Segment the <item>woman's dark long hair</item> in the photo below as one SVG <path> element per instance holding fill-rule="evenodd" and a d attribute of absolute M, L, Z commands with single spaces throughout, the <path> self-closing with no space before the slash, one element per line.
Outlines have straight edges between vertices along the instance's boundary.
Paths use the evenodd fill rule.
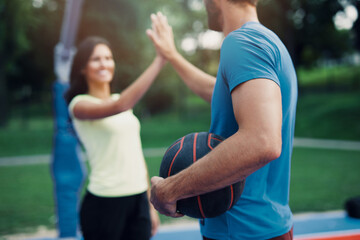
<path fill-rule="evenodd" d="M 111 49 L 109 42 L 105 39 L 100 37 L 94 36 L 90 36 L 92 37 L 88 37 L 79 44 L 77 51 L 74 57 L 71 69 L 70 78 L 70 84 L 69 88 L 65 94 L 64 97 L 68 105 L 75 96 L 80 94 L 84 94 L 88 92 L 88 85 L 84 75 L 82 71 L 86 66 L 95 47 L 99 44 L 104 44 Z"/>

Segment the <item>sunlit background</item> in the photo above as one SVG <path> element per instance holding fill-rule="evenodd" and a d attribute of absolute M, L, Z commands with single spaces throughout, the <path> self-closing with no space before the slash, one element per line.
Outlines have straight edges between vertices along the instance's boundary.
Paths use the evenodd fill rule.
<path fill-rule="evenodd" d="M 212 74 L 216 74 L 219 51 L 223 38 L 222 34 L 207 29 L 207 22 L 205 9 L 201 0 L 151 1 L 140 0 L 136 1 L 112 0 L 100 2 L 93 0 L 85 0 L 77 41 L 79 41 L 89 35 L 100 35 L 110 40 L 115 48 L 118 78 L 117 87 L 121 89 L 134 79 L 150 61 L 154 53 L 152 46 L 145 34 L 145 30 L 150 27 L 149 15 L 153 12 L 160 11 L 166 14 L 175 32 L 177 46 L 190 60 Z M 11 1 L 1 0 L 0 6 L 1 22 L 0 51 L 1 55 L 0 70 L 0 108 L 2 113 L 0 117 L 0 126 L 7 126 L 10 116 L 30 114 L 31 103 L 41 104 L 52 100 L 50 88 L 54 80 L 53 67 L 53 57 L 54 47 L 58 41 L 66 0 L 37 0 L 25 1 L 15 0 Z M 357 65 L 359 61 L 359 25 L 358 16 L 359 0 L 319 0 L 315 1 L 283 0 L 262 0 L 259 7 L 259 16 L 262 23 L 277 33 L 287 46 L 298 69 L 330 66 Z M 160 82 L 166 82 L 155 87 L 147 97 L 152 98 L 162 95 L 175 101 L 179 97 L 177 93 L 169 93 L 170 88 L 178 81 L 176 75 L 169 70 L 166 79 L 162 76 Z M 166 110 L 173 105 L 173 101 L 155 106 L 153 101 L 145 101 L 140 110 L 150 113 Z M 51 114 L 51 108 L 48 103 L 40 112 L 44 114 Z"/>
<path fill-rule="evenodd" d="M 52 182 L 48 165 L 53 145 L 53 85 L 56 78 L 54 72 L 54 48 L 59 41 L 66 0 L 0 0 L 0 240 L 2 235 L 31 231 L 39 226 L 45 226 L 51 229 L 56 228 Z M 299 87 L 299 96 L 295 134 L 298 139 L 318 139 L 360 142 L 360 0 L 260 0 L 258 12 L 261 23 L 275 32 L 288 48 L 297 71 Z M 224 38 L 223 34 L 208 30 L 206 12 L 202 0 L 84 0 L 76 43 L 91 35 L 101 36 L 109 40 L 113 47 L 116 63 L 115 91 L 121 91 L 142 73 L 155 56 L 155 51 L 145 32 L 151 25 L 150 14 L 159 11 L 165 14 L 173 28 L 177 48 L 189 61 L 203 70 L 215 76 L 217 72 L 221 45 Z M 294 153 L 290 204 L 294 212 L 322 211 L 343 209 L 343 202 L 351 196 L 360 195 L 359 181 L 360 153 L 357 149 L 345 152 L 331 149 L 314 150 L 295 148 Z M 154 84 L 134 110 L 142 123 L 142 139 L 144 149 L 166 147 L 180 136 L 193 131 L 207 131 L 210 123 L 210 106 L 187 89 L 169 64 L 163 70 Z M 161 157 L 148 157 L 150 175 L 156 175 Z M 14 162 L 18 157 L 26 162 L 14 166 Z"/>

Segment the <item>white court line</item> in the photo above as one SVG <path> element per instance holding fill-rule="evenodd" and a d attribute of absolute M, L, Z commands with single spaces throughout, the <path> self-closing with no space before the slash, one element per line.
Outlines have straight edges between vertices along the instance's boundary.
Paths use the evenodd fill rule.
<path fill-rule="evenodd" d="M 299 221 L 297 222 L 303 221 L 307 221 L 310 219 L 320 219 L 339 218 L 343 218 L 347 216 L 347 213 L 343 210 L 335 210 L 337 211 L 318 212 L 309 212 L 296 214 L 295 213 L 293 217 L 294 221 Z"/>
<path fill-rule="evenodd" d="M 323 149 L 349 150 L 360 151 L 360 141 L 355 141 L 333 140 L 321 139 L 299 138 L 294 138 L 294 147 L 316 148 Z M 49 163 L 51 159 L 52 155 L 46 154 L 48 155 L 19 156 L 11 157 L 0 157 L 0 166 L 12 166 L 25 165 L 40 164 Z M 145 157 L 161 157 L 165 152 L 167 148 L 144 148 L 144 153 Z"/>
<path fill-rule="evenodd" d="M 0 158 L 0 166 L 18 166 L 24 165 L 43 164 L 50 163 L 51 155 L 33 155 L 31 156 L 26 156 L 8 157 L 4 157 Z"/>
<path fill-rule="evenodd" d="M 180 223 L 176 222 L 162 225 L 160 225 L 159 230 L 159 232 L 164 233 L 178 232 L 187 231 L 196 231 L 196 230 L 200 231 L 200 227 L 198 221 L 196 220 L 189 220 L 189 222 L 187 223 Z"/>
<path fill-rule="evenodd" d="M 351 150 L 360 151 L 360 142 L 358 141 L 351 141 L 339 140 L 321 139 L 301 138 L 295 138 L 294 141 L 294 147 L 298 147 L 317 148 L 328 149 L 347 150 Z"/>
<path fill-rule="evenodd" d="M 23 156 L 7 157 L 0 157 L 0 167 L 3 166 L 17 166 L 24 165 L 43 164 L 50 163 L 52 156 L 53 155 L 46 154 L 42 155 Z M 166 150 L 166 148 L 147 148 L 143 150 L 146 157 L 156 157 L 163 156 Z M 82 157 L 85 159 L 85 156 Z"/>

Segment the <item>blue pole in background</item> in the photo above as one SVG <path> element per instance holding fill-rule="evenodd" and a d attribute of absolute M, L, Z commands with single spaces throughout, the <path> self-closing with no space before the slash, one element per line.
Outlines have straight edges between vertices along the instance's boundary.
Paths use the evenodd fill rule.
<path fill-rule="evenodd" d="M 54 184 L 54 192 L 57 221 L 57 226 L 60 239 L 61 238 L 77 237 L 79 231 L 78 222 L 78 210 L 80 195 L 80 193 L 85 175 L 84 167 L 79 154 L 79 144 L 75 134 L 72 129 L 72 125 L 69 121 L 67 111 L 67 105 L 63 97 L 63 93 L 67 90 L 68 85 L 59 82 L 55 82 L 53 86 L 54 103 L 54 107 L 56 114 L 55 124 L 54 145 L 52 162 L 51 167 Z"/>
<path fill-rule="evenodd" d="M 81 160 L 79 143 L 69 118 L 68 108 L 63 96 L 68 87 L 70 70 L 73 56 L 75 52 L 74 45 L 80 17 L 83 0 L 67 0 L 61 32 L 60 41 L 55 48 L 55 73 L 57 78 L 53 85 L 53 99 L 55 119 L 54 124 L 53 154 L 52 157 L 51 168 L 54 184 L 54 194 L 59 238 L 75 239 L 79 237 L 79 216 L 78 218 L 80 193 L 82 188 L 85 176 L 84 165 Z"/>

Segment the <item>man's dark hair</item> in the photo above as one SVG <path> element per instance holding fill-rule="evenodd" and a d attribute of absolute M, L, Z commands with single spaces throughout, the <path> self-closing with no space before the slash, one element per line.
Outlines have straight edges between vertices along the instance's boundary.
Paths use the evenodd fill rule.
<path fill-rule="evenodd" d="M 228 0 L 229 2 L 238 3 L 247 3 L 251 4 L 255 6 L 258 4 L 259 0 Z"/>

